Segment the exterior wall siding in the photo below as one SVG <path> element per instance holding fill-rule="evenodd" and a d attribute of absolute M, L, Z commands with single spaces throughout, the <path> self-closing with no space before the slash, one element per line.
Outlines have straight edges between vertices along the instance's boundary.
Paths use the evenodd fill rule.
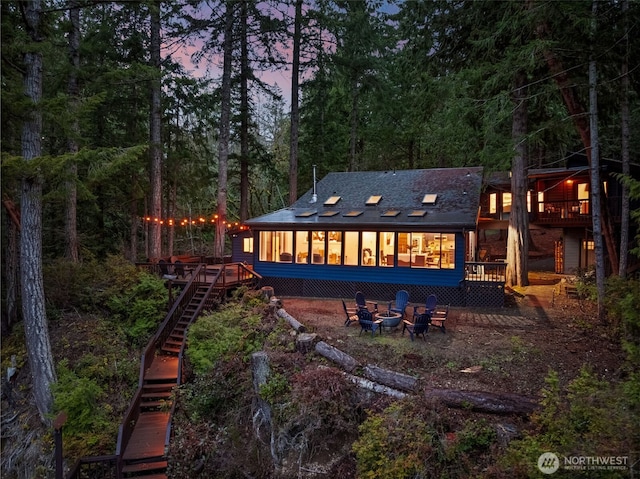
<path fill-rule="evenodd" d="M 254 264 L 254 257 L 253 253 L 245 253 L 243 250 L 243 243 L 244 239 L 252 236 L 252 234 L 249 230 L 241 233 L 234 234 L 231 239 L 231 252 L 232 262 L 245 262 L 250 264 Z"/>

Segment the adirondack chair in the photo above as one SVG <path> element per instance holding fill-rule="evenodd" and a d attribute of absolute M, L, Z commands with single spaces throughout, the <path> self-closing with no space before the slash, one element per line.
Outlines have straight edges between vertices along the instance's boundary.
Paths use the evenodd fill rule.
<path fill-rule="evenodd" d="M 378 305 L 376 302 L 370 301 L 365 300 L 364 292 L 358 291 L 355 295 L 356 309 L 368 309 L 370 304 L 373 308 L 373 312 L 376 313 L 378 312 Z"/>
<path fill-rule="evenodd" d="M 445 322 L 448 316 L 449 308 L 449 303 L 445 306 L 439 306 L 435 308 L 432 314 L 432 326 L 440 328 L 443 333 L 446 333 Z"/>
<path fill-rule="evenodd" d="M 430 294 L 427 298 L 424 308 L 424 312 L 432 314 L 436 308 L 437 304 L 437 298 L 435 294 Z M 414 310 L 413 315 L 414 319 L 420 314 L 417 310 L 421 307 L 418 305 L 414 305 Z"/>
<path fill-rule="evenodd" d="M 363 332 L 371 332 L 372 338 L 378 330 L 382 335 L 382 320 L 376 320 L 372 312 L 366 309 L 359 308 L 357 311 L 358 320 L 361 327 L 360 335 Z"/>
<path fill-rule="evenodd" d="M 357 308 L 348 308 L 344 300 L 342 300 L 343 307 L 346 317 L 345 322 L 345 326 L 349 327 L 351 323 L 356 322 L 359 320 L 357 313 Z"/>
<path fill-rule="evenodd" d="M 389 312 L 399 313 L 403 320 L 405 315 L 405 310 L 408 304 L 409 300 L 409 295 L 408 291 L 404 290 L 399 290 L 396 294 L 395 302 L 390 300 L 388 307 Z"/>
<path fill-rule="evenodd" d="M 428 313 L 421 313 L 416 316 L 414 322 L 404 320 L 402 335 L 406 329 L 409 333 L 411 341 L 414 341 L 414 336 L 422 336 L 423 340 L 426 341 L 426 335 L 428 331 L 429 327 L 431 323 L 431 315 Z"/>

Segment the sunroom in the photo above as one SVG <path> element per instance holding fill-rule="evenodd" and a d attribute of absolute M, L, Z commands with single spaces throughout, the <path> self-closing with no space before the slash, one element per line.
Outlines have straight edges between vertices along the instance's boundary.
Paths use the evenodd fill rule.
<path fill-rule="evenodd" d="M 291 206 L 245 222 L 251 229 L 251 241 L 244 240 L 243 245 L 252 248 L 252 266 L 279 295 L 352 298 L 356 291 L 362 291 L 369 297 L 382 300 L 393 298 L 398 289 L 408 289 L 412 302 L 420 303 L 431 293 L 436 293 L 441 301 L 455 305 L 470 304 L 469 265 L 475 258 L 476 233 L 482 176 L 482 167 L 469 168 L 330 173 Z M 494 303 L 502 305 L 503 283 L 491 281 L 490 287 L 498 291 Z"/>

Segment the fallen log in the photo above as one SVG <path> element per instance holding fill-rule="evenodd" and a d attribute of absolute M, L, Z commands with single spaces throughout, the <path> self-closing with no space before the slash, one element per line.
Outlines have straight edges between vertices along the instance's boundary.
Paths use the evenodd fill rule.
<path fill-rule="evenodd" d="M 353 357 L 332 346 L 323 341 L 319 341 L 315 346 L 315 351 L 322 356 L 338 364 L 344 371 L 350 372 L 354 370 L 359 364 Z"/>
<path fill-rule="evenodd" d="M 283 309 L 281 308 L 276 311 L 276 315 L 286 320 L 294 329 L 300 333 L 306 332 L 305 326 L 300 323 Z"/>
<path fill-rule="evenodd" d="M 415 377 L 389 370 L 373 365 L 366 365 L 363 371 L 364 376 L 373 381 L 393 388 L 411 392 L 415 391 L 416 386 L 418 381 Z"/>
<path fill-rule="evenodd" d="M 497 414 L 513 414 L 525 416 L 529 415 L 535 411 L 539 406 L 538 402 L 533 398 L 516 394 L 504 393 L 496 393 L 477 391 L 467 391 L 448 389 L 433 389 L 429 388 L 424 391 L 426 400 L 438 400 L 448 406 L 453 408 L 468 409 L 478 412 Z"/>
<path fill-rule="evenodd" d="M 403 392 L 381 384 L 360 377 L 345 373 L 345 377 L 358 386 L 365 389 L 378 393 L 387 395 L 393 397 L 397 399 L 401 399 L 407 396 L 407 393 Z"/>

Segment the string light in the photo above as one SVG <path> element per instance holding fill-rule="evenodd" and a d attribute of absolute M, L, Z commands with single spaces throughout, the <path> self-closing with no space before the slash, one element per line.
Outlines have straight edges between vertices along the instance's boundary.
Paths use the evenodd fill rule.
<path fill-rule="evenodd" d="M 143 216 L 142 220 L 148 223 L 156 223 L 165 226 L 173 227 L 177 225 L 184 227 L 189 226 L 205 226 L 209 224 L 214 225 L 218 219 L 218 214 L 216 214 L 208 221 L 206 217 L 201 216 L 196 219 L 188 218 L 184 218 L 178 221 L 173 218 L 164 219 L 147 216 Z M 222 224 L 231 229 L 243 231 L 249 229 L 249 226 L 242 225 L 238 222 L 223 221 Z"/>

